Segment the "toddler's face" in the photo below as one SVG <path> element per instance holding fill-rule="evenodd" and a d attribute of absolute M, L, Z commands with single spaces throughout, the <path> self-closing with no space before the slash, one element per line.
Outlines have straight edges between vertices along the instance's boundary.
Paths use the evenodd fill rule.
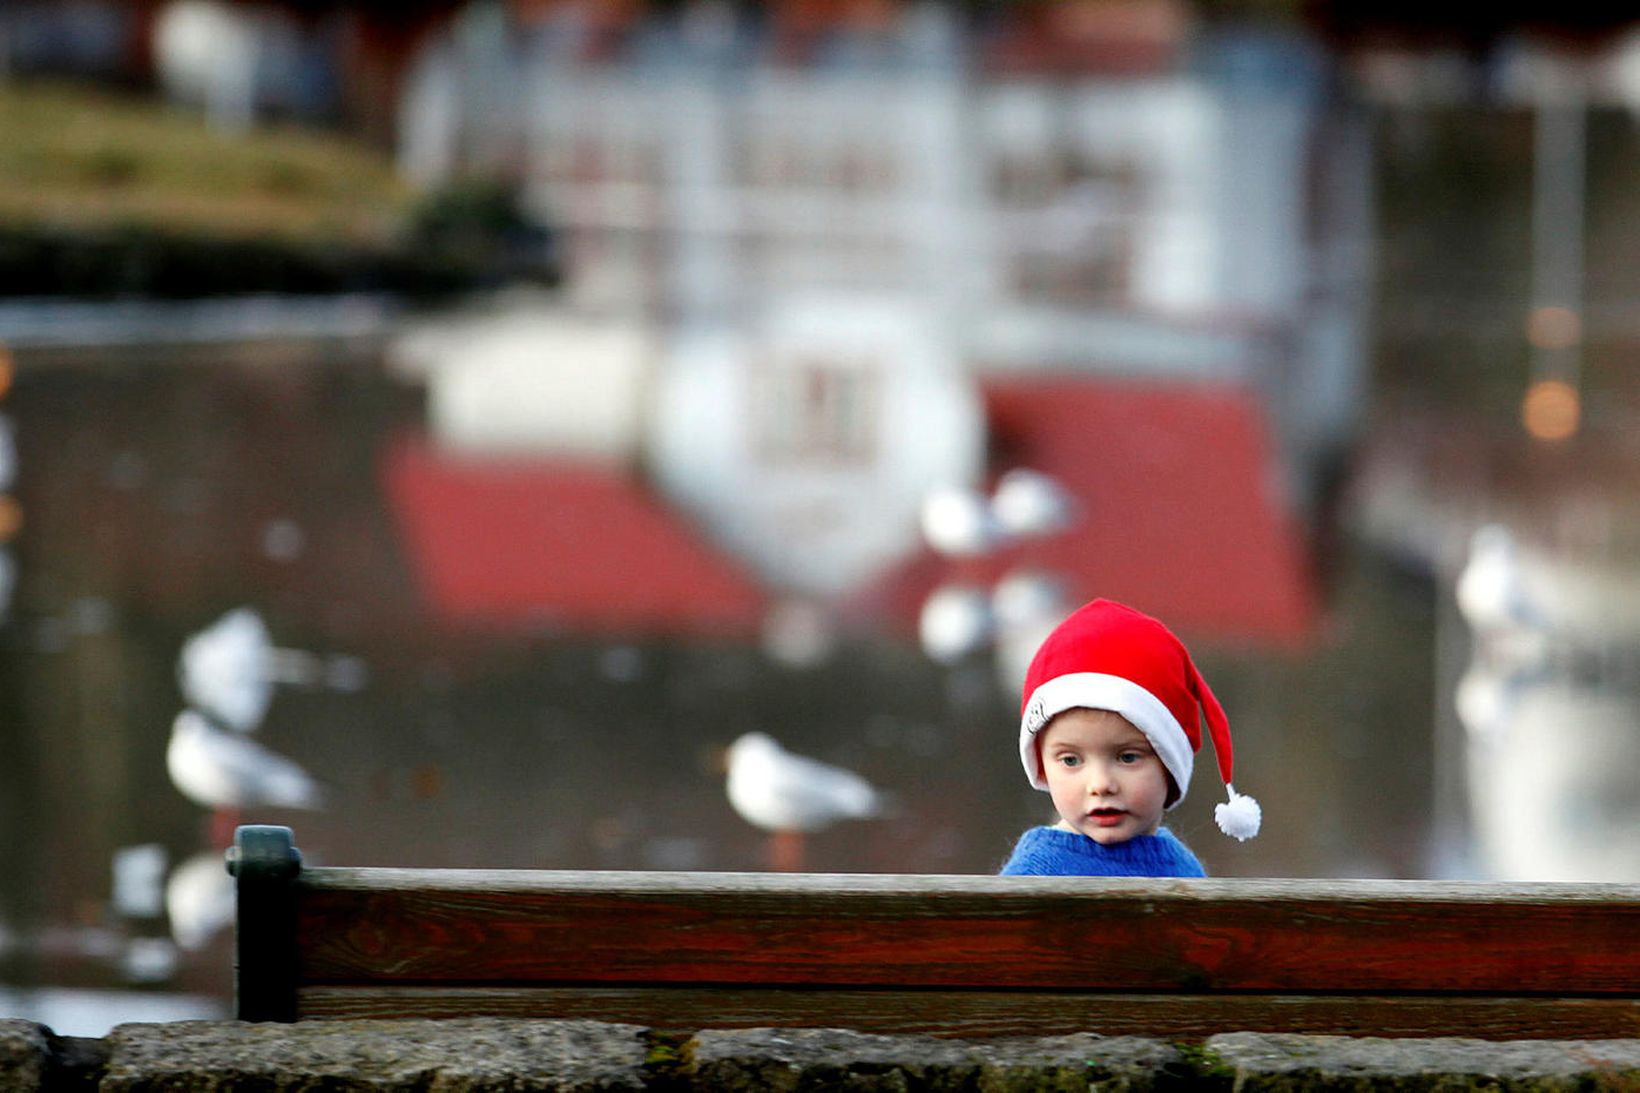
<path fill-rule="evenodd" d="M 1039 734 L 1042 764 L 1061 827 L 1085 835 L 1104 845 L 1114 845 L 1140 835 L 1154 834 L 1159 827 L 1168 794 L 1167 771 L 1146 737 L 1126 719 L 1111 711 L 1076 708 L 1059 713 Z"/>

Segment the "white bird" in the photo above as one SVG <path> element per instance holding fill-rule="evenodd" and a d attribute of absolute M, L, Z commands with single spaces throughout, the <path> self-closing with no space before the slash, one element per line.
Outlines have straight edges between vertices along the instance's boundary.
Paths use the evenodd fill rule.
<path fill-rule="evenodd" d="M 1050 627 L 1056 625 L 1069 613 L 1071 607 L 1064 579 L 1050 573 L 1028 568 L 1020 568 L 1007 573 L 992 589 L 990 600 L 991 611 L 999 629 L 1026 628 L 1038 629 L 1044 622 Z"/>
<path fill-rule="evenodd" d="M 214 810 L 236 810 L 262 807 L 316 810 L 323 807 L 323 792 L 318 782 L 296 763 L 247 738 L 214 726 L 205 715 L 187 708 L 175 718 L 166 754 L 167 770 L 175 787 L 192 801 Z"/>
<path fill-rule="evenodd" d="M 1528 666 L 1494 662 L 1478 656 L 1455 685 L 1454 705 L 1460 721 L 1473 739 L 1480 740 L 1498 740 L 1503 737 L 1522 702 L 1531 690 L 1547 682 L 1547 673 Z"/>
<path fill-rule="evenodd" d="M 233 881 L 226 869 L 223 855 L 220 851 L 212 850 L 193 855 L 173 870 L 164 887 L 164 902 L 173 940 L 177 946 L 186 951 L 197 951 L 206 947 L 213 937 L 232 924 L 235 916 L 236 894 Z"/>
<path fill-rule="evenodd" d="M 921 507 L 920 518 L 924 538 L 935 551 L 948 556 L 965 557 L 981 555 L 997 545 L 1002 536 L 988 502 L 982 494 L 970 488 L 951 486 L 936 489 L 927 494 Z"/>
<path fill-rule="evenodd" d="M 1005 693 L 1018 691 L 1023 684 L 1031 661 L 1043 641 L 1070 611 L 1072 607 L 1064 581 L 1054 575 L 1030 569 L 1018 569 L 1004 576 L 994 587 L 991 594 L 991 607 L 996 629 L 994 641 L 996 675 Z"/>
<path fill-rule="evenodd" d="M 228 611 L 212 625 L 189 638 L 184 644 L 178 662 L 179 683 L 189 704 L 210 714 L 216 721 L 241 732 L 253 732 L 267 715 L 276 684 L 325 685 L 348 691 L 360 689 L 366 676 L 363 662 L 351 657 L 331 657 L 327 663 L 308 651 L 274 647 L 270 631 L 258 613 L 247 606 Z"/>
<path fill-rule="evenodd" d="M 852 771 L 788 752 L 766 733 L 752 732 L 740 736 L 728 749 L 727 795 L 734 810 L 751 824 L 777 836 L 771 852 L 777 869 L 795 868 L 801 861 L 801 835 L 822 831 L 840 820 L 878 818 L 888 811 L 887 796 Z"/>
<path fill-rule="evenodd" d="M 211 126 L 227 133 L 242 133 L 255 120 L 258 72 L 267 65 L 258 66 L 258 54 L 269 33 L 265 22 L 259 35 L 257 14 L 214 0 L 177 0 L 160 8 L 151 36 L 156 73 L 163 88 L 173 100 L 204 107 Z"/>
<path fill-rule="evenodd" d="M 1468 559 L 1456 582 L 1455 597 L 1461 613 L 1477 635 L 1485 636 L 1501 632 L 1524 630 L 1543 632 L 1549 628 L 1549 620 L 1529 584 L 1513 535 L 1503 525 L 1487 524 L 1476 529 L 1472 535 Z"/>
<path fill-rule="evenodd" d="M 266 625 L 253 609 L 242 607 L 231 610 L 207 628 L 190 637 L 181 648 L 178 671 L 180 684 L 187 701 L 237 731 L 250 732 L 260 725 L 271 703 L 274 682 L 271 671 L 272 639 Z"/>
<path fill-rule="evenodd" d="M 991 513 L 997 526 L 1004 534 L 1014 537 L 1045 535 L 1062 530 L 1072 524 L 1076 511 L 1076 500 L 1058 481 L 1044 473 L 1024 468 L 1016 468 L 1005 473 L 1000 479 L 990 502 Z"/>
<path fill-rule="evenodd" d="M 165 848 L 156 842 L 119 848 L 114 853 L 112 861 L 112 902 L 117 913 L 128 918 L 156 918 L 162 910 L 162 882 L 168 862 Z"/>
<path fill-rule="evenodd" d="M 983 590 L 969 585 L 945 585 L 934 590 L 924 602 L 919 615 L 919 638 L 925 652 L 933 659 L 942 663 L 954 663 L 982 647 L 991 638 L 994 628 L 991 600 Z"/>

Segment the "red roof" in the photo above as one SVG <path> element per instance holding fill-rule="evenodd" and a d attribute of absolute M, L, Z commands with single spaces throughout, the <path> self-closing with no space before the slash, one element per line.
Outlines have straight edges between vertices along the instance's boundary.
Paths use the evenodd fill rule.
<path fill-rule="evenodd" d="M 850 597 L 850 614 L 866 624 L 913 631 L 920 606 L 934 586 L 957 577 L 990 583 L 1015 566 L 1037 567 L 1065 579 L 1075 603 L 1103 595 L 1151 613 L 1190 639 L 1297 646 L 1312 637 L 1318 610 L 1301 534 L 1278 484 L 1278 464 L 1257 397 L 1236 387 L 1056 377 L 990 379 L 983 385 L 995 470 L 1025 467 L 1054 475 L 1080 502 L 1081 519 L 1067 531 L 1016 546 L 978 562 L 952 562 L 922 550 Z M 415 440 L 394 447 L 385 466 L 387 488 L 424 595 L 448 618 L 502 625 L 551 623 L 594 633 L 710 633 L 743 638 L 757 633 L 768 595 L 747 568 L 705 544 L 684 517 L 625 469 L 565 460 L 456 458 Z"/>
<path fill-rule="evenodd" d="M 952 562 L 926 554 L 890 576 L 868 600 L 909 619 L 935 584 L 958 578 L 991 582 L 1012 567 L 1027 565 L 1061 576 L 1076 604 L 1101 595 L 1148 612 L 1182 634 L 1230 643 L 1250 642 L 1297 646 L 1312 635 L 1317 607 L 1302 537 L 1277 481 L 1278 465 L 1258 399 L 1239 388 L 1181 383 L 1160 384 L 1057 376 L 994 378 L 984 383 L 993 467 L 999 472 L 1019 466 L 1051 474 L 1079 500 L 1082 518 L 1067 531 L 1019 545 L 979 563 Z"/>
<path fill-rule="evenodd" d="M 423 594 L 435 610 L 449 618 L 493 624 L 548 624 L 601 633 L 717 633 L 736 637 L 757 633 L 765 604 L 762 589 L 737 564 L 711 549 L 632 475 L 617 468 L 562 459 L 458 458 L 443 454 L 422 440 L 397 443 L 384 462 L 385 484 Z"/>

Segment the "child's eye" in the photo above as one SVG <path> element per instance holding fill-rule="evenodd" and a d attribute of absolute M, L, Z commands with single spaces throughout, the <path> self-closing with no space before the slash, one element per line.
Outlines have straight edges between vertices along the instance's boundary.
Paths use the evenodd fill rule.
<path fill-rule="evenodd" d="M 1079 757 L 1073 754 L 1067 754 L 1058 757 L 1058 762 L 1063 766 L 1069 768 L 1074 768 L 1080 765 L 1081 761 Z"/>
<path fill-rule="evenodd" d="M 1144 758 L 1143 753 L 1135 751 L 1124 751 L 1119 754 L 1118 761 L 1124 764 L 1134 764 L 1139 762 Z"/>

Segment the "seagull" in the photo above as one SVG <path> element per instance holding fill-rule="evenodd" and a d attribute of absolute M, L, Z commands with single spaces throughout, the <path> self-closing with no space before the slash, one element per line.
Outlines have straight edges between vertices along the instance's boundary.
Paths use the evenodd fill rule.
<path fill-rule="evenodd" d="M 324 661 L 307 651 L 274 647 L 270 631 L 258 613 L 250 607 L 235 608 L 185 642 L 179 657 L 178 676 L 188 704 L 209 714 L 215 721 L 240 732 L 251 733 L 261 725 L 271 703 L 275 684 L 321 685 L 344 691 L 356 691 L 364 687 L 368 669 L 357 657 L 333 656 Z"/>
<path fill-rule="evenodd" d="M 1498 524 L 1486 524 L 1476 529 L 1472 535 L 1468 559 L 1456 582 L 1455 595 L 1460 611 L 1478 636 L 1517 630 L 1544 631 L 1549 628 L 1549 620 L 1529 585 L 1514 537 L 1507 528 Z"/>
<path fill-rule="evenodd" d="M 1071 494 L 1056 480 L 1047 474 L 1025 468 L 1017 468 L 1004 473 L 998 483 L 990 503 L 992 517 L 1003 533 L 1011 537 L 1047 535 L 1068 528 L 1075 517 L 1076 503 Z"/>
<path fill-rule="evenodd" d="M 953 486 L 936 489 L 925 496 L 921 507 L 920 520 L 924 538 L 936 552 L 951 557 L 970 557 L 982 555 L 998 544 L 1002 536 L 986 497 L 973 489 Z"/>
<path fill-rule="evenodd" d="M 948 664 L 955 663 L 982 647 L 992 636 L 995 622 L 989 597 L 981 589 L 965 584 L 943 585 L 933 591 L 923 605 L 919 617 L 919 639 L 926 654 L 938 662 Z"/>
<path fill-rule="evenodd" d="M 160 915 L 162 902 L 161 887 L 168 861 L 165 848 L 156 842 L 117 848 L 112 859 L 112 904 L 121 916 L 131 918 L 152 918 Z"/>
<path fill-rule="evenodd" d="M 277 808 L 316 810 L 323 808 L 323 792 L 317 781 L 295 762 L 277 754 L 250 739 L 214 725 L 203 713 L 187 708 L 175 718 L 166 754 L 167 770 L 174 785 L 185 797 L 210 809 L 230 833 L 242 809 Z"/>
<path fill-rule="evenodd" d="M 991 611 L 1000 629 L 1025 628 L 1037 629 L 1045 622 L 1050 628 L 1062 621 L 1072 608 L 1064 580 L 1050 573 L 1028 568 L 1021 568 L 1007 573 L 992 589 L 990 600 Z"/>
<path fill-rule="evenodd" d="M 210 626 L 189 638 L 181 649 L 178 671 L 181 687 L 189 704 L 205 711 L 219 721 L 240 732 L 251 732 L 261 724 L 271 703 L 274 681 L 270 672 L 273 646 L 269 631 L 260 616 L 251 608 L 241 607 L 228 612 Z"/>
<path fill-rule="evenodd" d="M 853 772 L 786 751 L 778 742 L 763 732 L 750 732 L 739 737 L 728 749 L 727 795 L 733 808 L 745 821 L 772 834 L 771 857 L 776 870 L 791 871 L 801 866 L 803 835 L 820 831 L 841 820 L 879 818 L 888 812 L 888 801 L 884 794 Z"/>
<path fill-rule="evenodd" d="M 205 948 L 216 935 L 233 923 L 235 915 L 236 892 L 220 851 L 210 850 L 192 856 L 174 869 L 164 886 L 164 901 L 173 941 L 183 950 L 193 952 Z"/>
<path fill-rule="evenodd" d="M 1005 692 L 1017 692 L 1023 684 L 1031 661 L 1043 641 L 1072 608 L 1064 580 L 1051 574 L 1023 567 L 1006 575 L 994 586 L 991 595 L 991 609 L 995 622 L 995 672 Z"/>
<path fill-rule="evenodd" d="M 1501 670 L 1478 657 L 1458 680 L 1454 692 L 1454 707 L 1461 723 L 1473 739 L 1489 741 L 1502 738 L 1520 703 L 1522 696 L 1538 681 L 1536 674 L 1506 668 Z"/>

